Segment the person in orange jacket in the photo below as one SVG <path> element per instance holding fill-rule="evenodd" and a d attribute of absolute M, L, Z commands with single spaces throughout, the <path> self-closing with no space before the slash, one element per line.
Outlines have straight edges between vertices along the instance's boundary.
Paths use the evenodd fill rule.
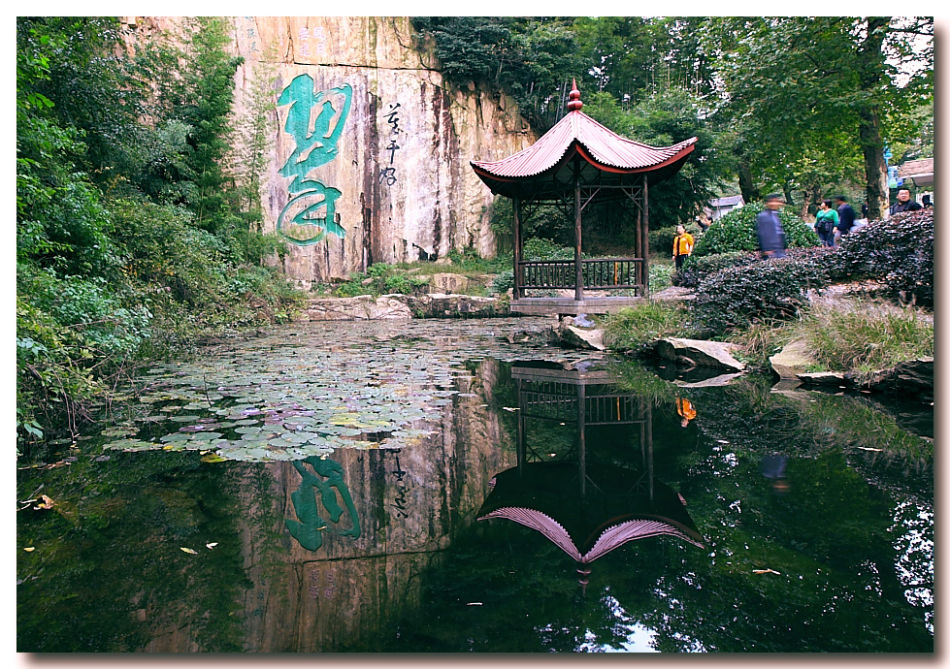
<path fill-rule="evenodd" d="M 677 397 L 676 402 L 677 413 L 681 418 L 681 427 L 687 427 L 690 421 L 696 417 L 697 413 L 689 399 Z"/>
<path fill-rule="evenodd" d="M 673 258 L 675 262 L 675 269 L 680 271 L 685 260 L 692 252 L 694 245 L 694 238 L 685 229 L 684 225 L 679 225 L 675 228 L 677 233 L 673 243 Z"/>

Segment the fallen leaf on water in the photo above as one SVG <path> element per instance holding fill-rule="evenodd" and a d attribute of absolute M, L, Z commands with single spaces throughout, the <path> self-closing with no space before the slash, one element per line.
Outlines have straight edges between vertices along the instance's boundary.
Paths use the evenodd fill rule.
<path fill-rule="evenodd" d="M 218 542 L 213 542 L 211 543 L 207 543 L 206 546 L 209 550 L 212 549 L 218 545 Z"/>
<path fill-rule="evenodd" d="M 753 572 L 755 574 L 761 574 L 770 573 L 780 575 L 781 573 L 772 569 L 768 568 L 769 569 L 754 569 Z"/>
<path fill-rule="evenodd" d="M 40 494 L 40 498 L 42 502 L 33 508 L 37 510 L 42 509 L 51 509 L 55 504 L 54 500 L 44 494 Z"/>
<path fill-rule="evenodd" d="M 197 555 L 197 551 L 194 550 L 190 548 L 184 547 L 180 547 L 180 550 L 186 553 L 193 555 Z"/>
<path fill-rule="evenodd" d="M 216 453 L 210 453 L 205 455 L 201 459 L 201 461 L 207 463 L 212 463 L 223 462 L 227 460 Z"/>

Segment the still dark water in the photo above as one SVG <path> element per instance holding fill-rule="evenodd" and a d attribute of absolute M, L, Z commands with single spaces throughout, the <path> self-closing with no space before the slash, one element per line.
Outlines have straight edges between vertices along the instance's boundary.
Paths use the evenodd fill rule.
<path fill-rule="evenodd" d="M 199 359 L 149 369 L 101 433 L 45 452 L 34 463 L 20 461 L 17 495 L 18 650 L 30 652 L 664 652 L 934 652 L 933 415 L 929 402 L 882 406 L 871 398 L 772 388 L 740 377 L 722 388 L 607 356 L 547 348 L 530 336 L 548 323 L 538 319 L 311 324 L 275 329 L 263 338 L 211 347 Z"/>

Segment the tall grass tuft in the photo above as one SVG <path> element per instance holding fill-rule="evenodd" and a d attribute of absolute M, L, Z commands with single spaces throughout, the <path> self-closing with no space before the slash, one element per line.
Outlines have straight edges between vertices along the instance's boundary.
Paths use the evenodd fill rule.
<path fill-rule="evenodd" d="M 686 313 L 684 307 L 674 304 L 659 302 L 647 302 L 637 306 L 623 309 L 608 317 L 605 324 L 605 340 L 611 348 L 619 350 L 637 350 L 656 339 L 665 336 L 684 336 L 688 334 L 685 329 Z"/>
<path fill-rule="evenodd" d="M 934 355 L 934 332 L 932 320 L 911 309 L 899 308 L 880 301 L 863 299 L 855 301 L 848 309 L 835 308 L 825 305 L 815 305 L 798 326 L 820 364 L 832 371 L 849 371 L 861 374 L 889 368 L 901 362 Z"/>

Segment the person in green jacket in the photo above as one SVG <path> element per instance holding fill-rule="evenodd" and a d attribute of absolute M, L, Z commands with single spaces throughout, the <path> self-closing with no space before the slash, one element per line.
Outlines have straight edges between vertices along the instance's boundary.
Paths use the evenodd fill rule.
<path fill-rule="evenodd" d="M 835 247 L 835 237 L 834 232 L 838 224 L 838 212 L 833 208 L 831 199 L 825 199 L 820 203 L 815 222 L 814 228 L 824 246 L 831 247 Z"/>

